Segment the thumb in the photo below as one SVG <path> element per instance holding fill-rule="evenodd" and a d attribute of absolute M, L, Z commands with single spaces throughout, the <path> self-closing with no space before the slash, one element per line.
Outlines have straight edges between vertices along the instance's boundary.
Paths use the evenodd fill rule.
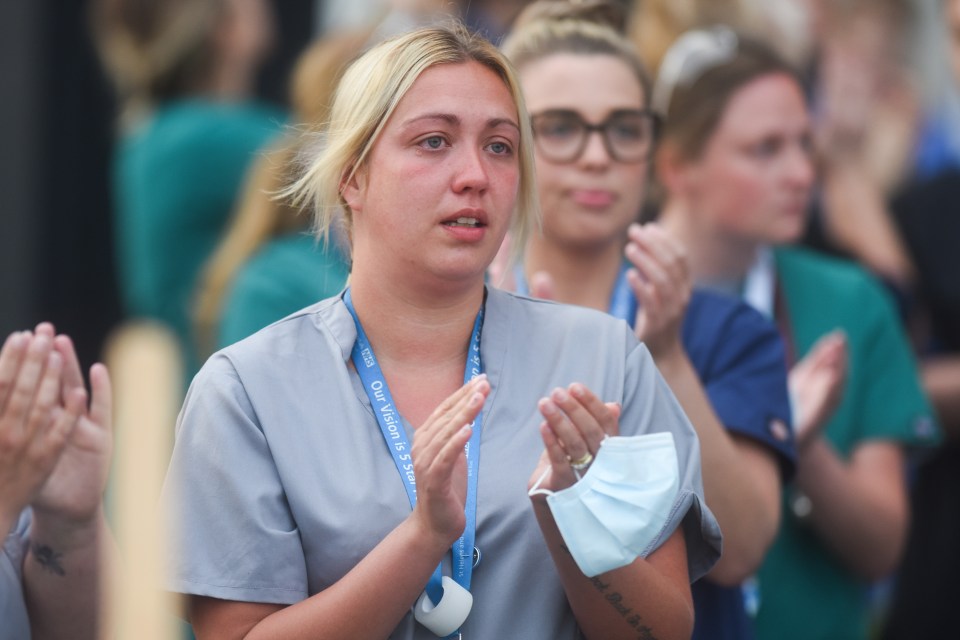
<path fill-rule="evenodd" d="M 98 363 L 91 367 L 90 374 L 92 393 L 92 397 L 89 417 L 100 429 L 112 430 L 112 390 L 108 371 L 105 365 Z"/>

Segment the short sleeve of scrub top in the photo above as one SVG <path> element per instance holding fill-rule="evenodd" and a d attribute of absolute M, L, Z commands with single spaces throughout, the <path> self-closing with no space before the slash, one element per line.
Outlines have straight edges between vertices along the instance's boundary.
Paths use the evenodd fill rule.
<path fill-rule="evenodd" d="M 181 524 L 173 528 L 178 551 L 171 565 L 169 590 L 230 600 L 292 604 L 328 588 L 342 578 L 411 513 L 405 490 L 360 380 L 349 362 L 357 330 L 339 295 L 311 306 L 214 355 L 194 380 L 178 423 L 177 437 L 162 501 Z M 543 450 L 537 401 L 555 387 L 581 381 L 603 399 L 622 404 L 621 433 L 627 435 L 669 430 L 675 437 L 680 474 L 680 490 L 660 542 L 683 525 L 692 579 L 706 573 L 719 557 L 720 535 L 716 521 L 704 503 L 697 436 L 654 366 L 647 349 L 636 341 L 626 324 L 595 311 L 536 301 L 489 289 L 480 351 L 492 391 L 484 405 L 478 479 L 476 544 L 483 556 L 472 578 L 473 609 L 462 629 L 465 637 L 575 640 L 580 634 L 529 503 L 526 486 Z M 391 635 L 392 639 L 424 640 L 435 637 L 407 614 Z M 412 441 L 413 427 L 402 419 L 407 435 Z M 443 573 L 450 572 L 448 553 Z"/>
<path fill-rule="evenodd" d="M 29 510 L 23 510 L 11 530 L 7 531 L 0 556 L 0 640 L 23 640 L 31 636 L 29 620 L 22 587 L 22 567 L 29 543 L 28 537 L 31 519 Z"/>
<path fill-rule="evenodd" d="M 922 388 L 914 357 L 889 296 L 876 282 L 864 278 L 856 304 L 863 319 L 862 360 L 854 364 L 869 374 L 869 384 L 864 384 L 859 388 L 863 396 L 859 404 L 863 417 L 860 423 L 866 427 L 860 438 L 879 438 L 897 440 L 906 445 L 933 445 L 939 438 L 939 430 L 933 419 L 933 413 Z"/>
<path fill-rule="evenodd" d="M 739 299 L 711 291 L 696 288 L 689 304 L 682 329 L 683 343 L 718 418 L 728 431 L 750 439 L 768 448 L 776 454 L 784 482 L 792 478 L 795 462 L 795 452 L 787 380 L 787 366 L 783 341 L 775 325 L 760 313 Z"/>

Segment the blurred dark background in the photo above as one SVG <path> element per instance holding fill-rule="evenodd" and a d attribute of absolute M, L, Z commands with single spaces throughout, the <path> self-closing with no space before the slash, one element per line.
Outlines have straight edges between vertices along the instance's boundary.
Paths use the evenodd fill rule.
<path fill-rule="evenodd" d="M 99 66 L 88 27 L 88 0 L 1 0 L 0 5 L 0 203 L 0 337 L 48 319 L 75 340 L 82 363 L 97 361 L 107 334 L 121 319 L 114 268 L 109 177 L 115 110 L 111 90 Z M 284 0 L 274 3 L 280 34 L 272 57 L 261 74 L 257 94 L 275 104 L 286 105 L 286 78 L 295 58 L 312 36 L 316 21 L 316 0 Z"/>

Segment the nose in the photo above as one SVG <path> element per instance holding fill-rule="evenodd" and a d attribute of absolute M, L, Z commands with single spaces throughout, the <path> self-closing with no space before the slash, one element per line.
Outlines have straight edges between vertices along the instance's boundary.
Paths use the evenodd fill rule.
<path fill-rule="evenodd" d="M 808 190 L 812 187 L 815 177 L 815 173 L 810 151 L 806 145 L 799 144 L 792 147 L 787 159 L 786 176 L 790 185 L 795 188 Z"/>
<path fill-rule="evenodd" d="M 453 190 L 458 193 L 469 190 L 484 192 L 489 184 L 488 171 L 482 149 L 464 147 L 458 157 L 455 167 L 452 186 Z"/>
<path fill-rule="evenodd" d="M 584 148 L 579 159 L 579 164 L 584 168 L 591 169 L 604 168 L 608 166 L 612 160 L 606 147 L 600 131 L 594 130 L 588 133 Z"/>

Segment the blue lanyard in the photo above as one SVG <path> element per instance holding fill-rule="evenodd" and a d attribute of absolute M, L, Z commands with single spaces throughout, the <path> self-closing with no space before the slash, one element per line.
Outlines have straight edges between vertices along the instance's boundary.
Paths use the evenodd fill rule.
<path fill-rule="evenodd" d="M 416 483 L 411 456 L 411 448 L 383 374 L 353 306 L 349 287 L 344 294 L 344 301 L 354 320 L 358 336 L 352 351 L 352 360 L 364 386 L 385 441 L 393 457 L 397 469 L 404 483 L 411 508 L 416 504 Z M 459 584 L 469 591 L 472 574 L 476 524 L 478 470 L 482 417 L 479 413 L 472 426 L 473 432 L 465 447 L 467 462 L 467 493 L 465 505 L 466 526 L 462 535 L 452 546 L 452 577 Z M 477 315 L 472 334 L 464 376 L 464 384 L 483 373 L 480 351 L 480 345 L 484 311 L 483 305 Z M 442 597 L 442 565 L 438 565 L 426 587 L 426 591 L 434 605 L 438 605 Z"/>
<path fill-rule="evenodd" d="M 623 262 L 609 303 L 608 314 L 626 321 L 630 327 L 634 329 L 638 307 L 637 301 L 627 280 L 626 274 L 630 266 Z M 516 285 L 516 293 L 527 296 L 531 295 L 525 278 L 524 272 L 521 266 L 517 266 L 514 273 Z"/>

